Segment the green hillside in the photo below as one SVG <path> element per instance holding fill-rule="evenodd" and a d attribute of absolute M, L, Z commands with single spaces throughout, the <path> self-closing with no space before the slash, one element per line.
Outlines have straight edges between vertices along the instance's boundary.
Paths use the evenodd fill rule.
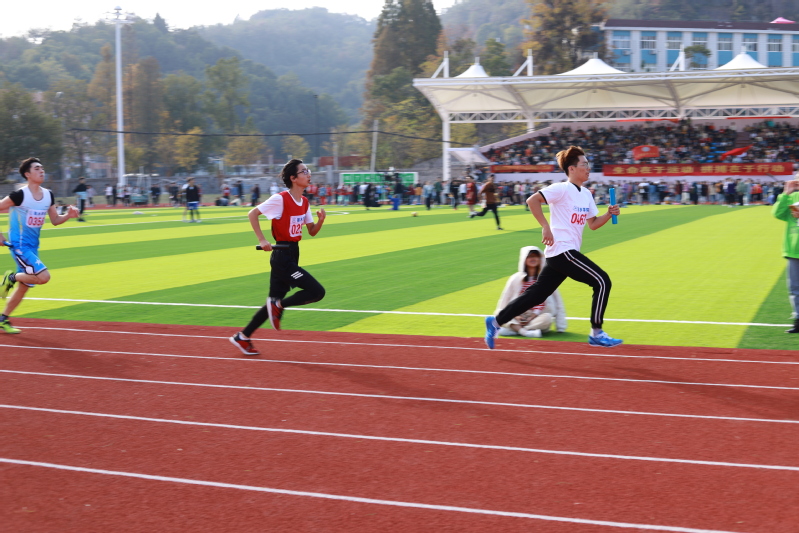
<path fill-rule="evenodd" d="M 363 82 L 372 57 L 371 39 L 375 29 L 374 21 L 368 21 L 357 16 L 330 12 L 323 8 L 310 8 L 299 10 L 266 10 L 255 14 L 248 20 L 240 20 L 228 25 L 220 24 L 196 29 L 198 33 L 217 45 L 234 49 L 245 58 L 264 65 L 278 75 L 292 74 L 301 80 L 305 86 L 331 95 L 355 119 L 362 102 Z"/>

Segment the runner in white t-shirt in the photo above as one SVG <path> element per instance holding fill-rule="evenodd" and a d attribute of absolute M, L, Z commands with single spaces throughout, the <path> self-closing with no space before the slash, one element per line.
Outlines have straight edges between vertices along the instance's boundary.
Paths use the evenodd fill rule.
<path fill-rule="evenodd" d="M 611 338 L 602 329 L 604 313 L 607 306 L 611 285 L 610 279 L 604 271 L 580 252 L 583 231 L 586 224 L 593 230 L 599 229 L 614 215 L 620 215 L 618 205 L 609 206 L 608 211 L 600 217 L 592 195 L 583 185 L 590 176 L 590 165 L 582 149 L 573 145 L 557 154 L 557 161 L 568 177 L 567 181 L 551 185 L 528 198 L 527 203 L 533 215 L 542 227 L 542 241 L 546 246 L 545 254 L 547 261 L 537 281 L 496 315 L 486 317 L 486 345 L 493 350 L 499 326 L 511 320 L 523 312 L 544 302 L 560 285 L 568 277 L 593 287 L 593 297 L 591 319 L 592 330 L 588 339 L 590 345 L 608 347 L 619 345 L 623 340 Z M 550 209 L 550 221 L 543 215 L 542 203 L 548 204 Z"/>

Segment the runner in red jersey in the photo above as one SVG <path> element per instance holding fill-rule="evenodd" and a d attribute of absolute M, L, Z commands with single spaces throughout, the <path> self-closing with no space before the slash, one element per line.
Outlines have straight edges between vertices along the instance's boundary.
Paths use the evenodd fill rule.
<path fill-rule="evenodd" d="M 300 159 L 292 159 L 282 168 L 281 177 L 288 190 L 272 196 L 249 212 L 250 222 L 263 250 L 272 253 L 270 260 L 271 270 L 269 296 L 264 306 L 258 310 L 244 330 L 229 339 L 246 355 L 260 355 L 250 340 L 251 335 L 268 319 L 275 330 L 279 330 L 284 308 L 317 302 L 325 296 L 325 291 L 321 284 L 299 265 L 299 242 L 302 237 L 302 226 L 307 225 L 309 235 L 314 236 L 320 231 L 326 216 L 324 209 L 317 210 L 317 223 L 313 221 L 308 198 L 303 196 L 303 191 L 311 184 L 311 173 Z M 261 230 L 259 218 L 262 214 L 271 221 L 271 231 L 275 242 L 288 247 L 274 249 Z M 301 289 L 287 298 L 286 294 L 293 288 Z"/>

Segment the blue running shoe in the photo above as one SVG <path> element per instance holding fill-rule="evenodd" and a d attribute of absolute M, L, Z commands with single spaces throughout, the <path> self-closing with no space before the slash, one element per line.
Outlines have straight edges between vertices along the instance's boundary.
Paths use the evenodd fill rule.
<path fill-rule="evenodd" d="M 602 331 L 596 336 L 590 336 L 589 334 L 588 341 L 589 345 L 593 346 L 608 347 L 614 347 L 619 345 L 623 343 L 623 340 L 617 339 L 612 338 L 603 331 Z"/>
<path fill-rule="evenodd" d="M 485 342 L 489 349 L 494 349 L 495 344 L 495 340 L 498 334 L 498 329 L 499 329 L 494 316 L 486 316 L 485 321 L 486 329 Z"/>

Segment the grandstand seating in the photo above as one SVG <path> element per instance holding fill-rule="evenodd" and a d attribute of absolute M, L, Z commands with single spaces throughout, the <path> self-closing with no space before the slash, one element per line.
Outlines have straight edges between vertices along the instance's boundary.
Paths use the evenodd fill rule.
<path fill-rule="evenodd" d="M 796 124 L 765 122 L 745 127 L 740 131 L 728 128 L 717 128 L 712 125 L 694 125 L 687 121 L 664 125 L 645 125 L 622 128 L 613 126 L 583 129 L 563 127 L 542 135 L 524 140 L 499 149 L 490 148 L 484 153 L 492 162 L 514 165 L 555 164 L 555 153 L 570 145 L 577 145 L 585 149 L 596 168 L 604 164 L 634 163 L 631 149 L 640 145 L 654 145 L 660 149 L 660 157 L 642 160 L 648 163 L 710 163 L 720 161 L 722 154 L 734 148 L 754 145 L 743 157 L 739 156 L 727 162 L 763 163 L 799 160 L 799 128 Z"/>

